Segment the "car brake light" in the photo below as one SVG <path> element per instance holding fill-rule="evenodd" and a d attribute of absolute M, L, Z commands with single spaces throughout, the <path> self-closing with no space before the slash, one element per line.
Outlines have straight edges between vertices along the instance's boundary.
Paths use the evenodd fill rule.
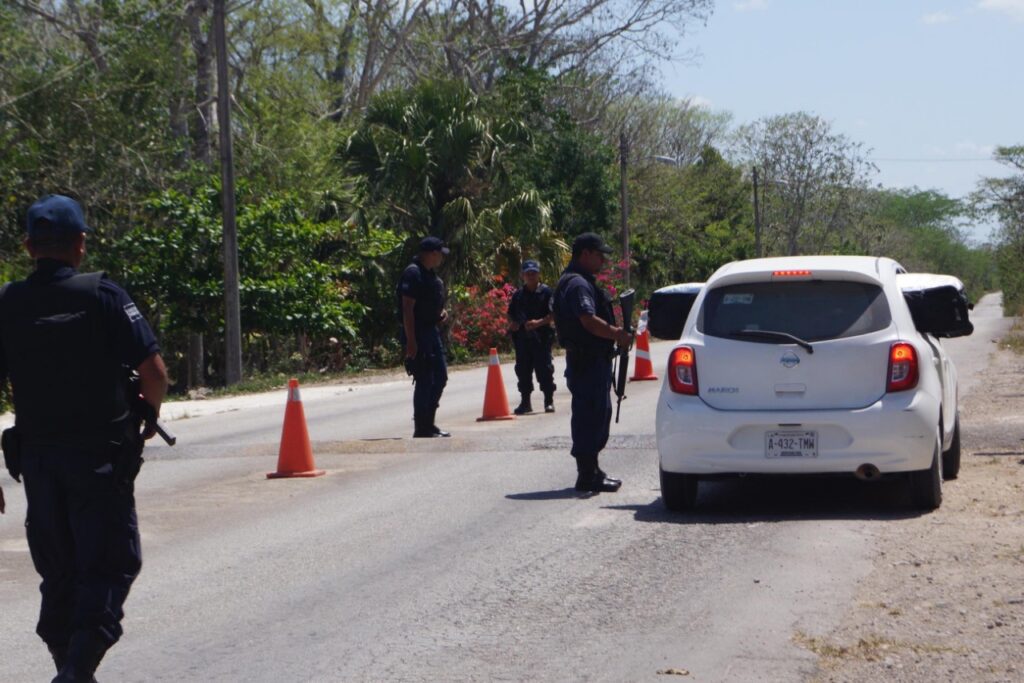
<path fill-rule="evenodd" d="M 812 271 L 808 270 L 777 270 L 772 273 L 773 277 L 808 277 L 812 276 Z"/>
<path fill-rule="evenodd" d="M 897 392 L 914 388 L 917 384 L 919 376 L 917 353 L 915 349 L 911 344 L 902 342 L 892 344 L 890 351 L 887 386 L 887 392 Z"/>
<path fill-rule="evenodd" d="M 698 395 L 698 389 L 694 349 L 687 346 L 674 348 L 670 355 L 668 366 L 668 375 L 671 388 L 676 393 L 692 395 Z"/>

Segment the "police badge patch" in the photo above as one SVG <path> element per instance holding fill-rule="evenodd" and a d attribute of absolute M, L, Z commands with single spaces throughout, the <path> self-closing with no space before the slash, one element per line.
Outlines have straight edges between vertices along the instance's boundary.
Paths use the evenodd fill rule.
<path fill-rule="evenodd" d="M 142 319 L 142 315 L 141 314 L 134 303 L 125 304 L 123 308 L 130 322 L 135 322 Z"/>

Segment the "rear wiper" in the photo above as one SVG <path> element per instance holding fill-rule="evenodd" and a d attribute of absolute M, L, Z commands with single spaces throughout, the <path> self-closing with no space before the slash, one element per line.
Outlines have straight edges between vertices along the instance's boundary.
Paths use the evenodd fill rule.
<path fill-rule="evenodd" d="M 807 341 L 788 333 L 778 331 L 762 330 L 737 330 L 725 334 L 730 338 L 753 338 L 762 339 L 785 340 L 796 344 L 805 349 L 809 354 L 813 354 L 814 350 L 811 344 Z"/>

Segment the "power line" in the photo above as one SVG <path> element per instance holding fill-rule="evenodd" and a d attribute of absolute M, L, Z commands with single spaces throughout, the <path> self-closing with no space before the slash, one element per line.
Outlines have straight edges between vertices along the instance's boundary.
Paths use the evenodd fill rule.
<path fill-rule="evenodd" d="M 894 158 L 868 157 L 869 161 L 891 162 L 912 163 L 964 163 L 987 162 L 998 162 L 1005 161 L 1006 157 L 981 157 L 977 158 L 963 157 L 958 158 L 940 157 L 900 158 Z"/>

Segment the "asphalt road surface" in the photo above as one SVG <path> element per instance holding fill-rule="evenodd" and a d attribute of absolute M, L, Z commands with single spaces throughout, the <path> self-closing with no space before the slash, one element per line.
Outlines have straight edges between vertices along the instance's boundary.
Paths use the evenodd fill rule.
<path fill-rule="evenodd" d="M 660 382 L 632 382 L 601 465 L 626 482 L 618 493 L 583 497 L 573 492 L 574 465 L 569 452 L 568 397 L 557 362 L 556 414 L 480 423 L 486 367 L 452 373 L 437 421 L 456 435 L 452 439 L 411 440 L 411 387 L 405 378 L 303 390 L 303 400 L 318 467 L 328 470 L 324 478 L 267 481 L 264 474 L 275 469 L 285 394 L 169 405 L 178 447 L 151 446 L 137 488 L 145 564 L 126 606 L 125 637 L 107 656 L 97 677 L 109 681 L 663 681 L 667 670 L 687 671 L 694 681 L 798 681 L 813 673 L 816 657 L 793 642 L 794 633 L 825 634 L 851 603 L 856 583 L 870 568 L 872 522 L 914 516 L 899 483 L 844 480 L 735 481 L 703 486 L 695 515 L 668 515 L 660 504 L 653 418 Z M 33 633 L 39 595 L 22 528 L 25 506 L 22 489 L 3 474 L 9 512 L 0 519 L 0 682 L 48 681 L 53 672 L 45 648 Z M 962 395 L 972 390 L 996 338 L 1008 325 L 995 294 L 974 308 L 975 335 L 946 342 L 960 370 Z M 516 395 L 511 358 L 503 358 L 503 378 L 514 406 Z M 671 344 L 659 343 L 652 348 L 656 371 L 661 372 Z"/>

